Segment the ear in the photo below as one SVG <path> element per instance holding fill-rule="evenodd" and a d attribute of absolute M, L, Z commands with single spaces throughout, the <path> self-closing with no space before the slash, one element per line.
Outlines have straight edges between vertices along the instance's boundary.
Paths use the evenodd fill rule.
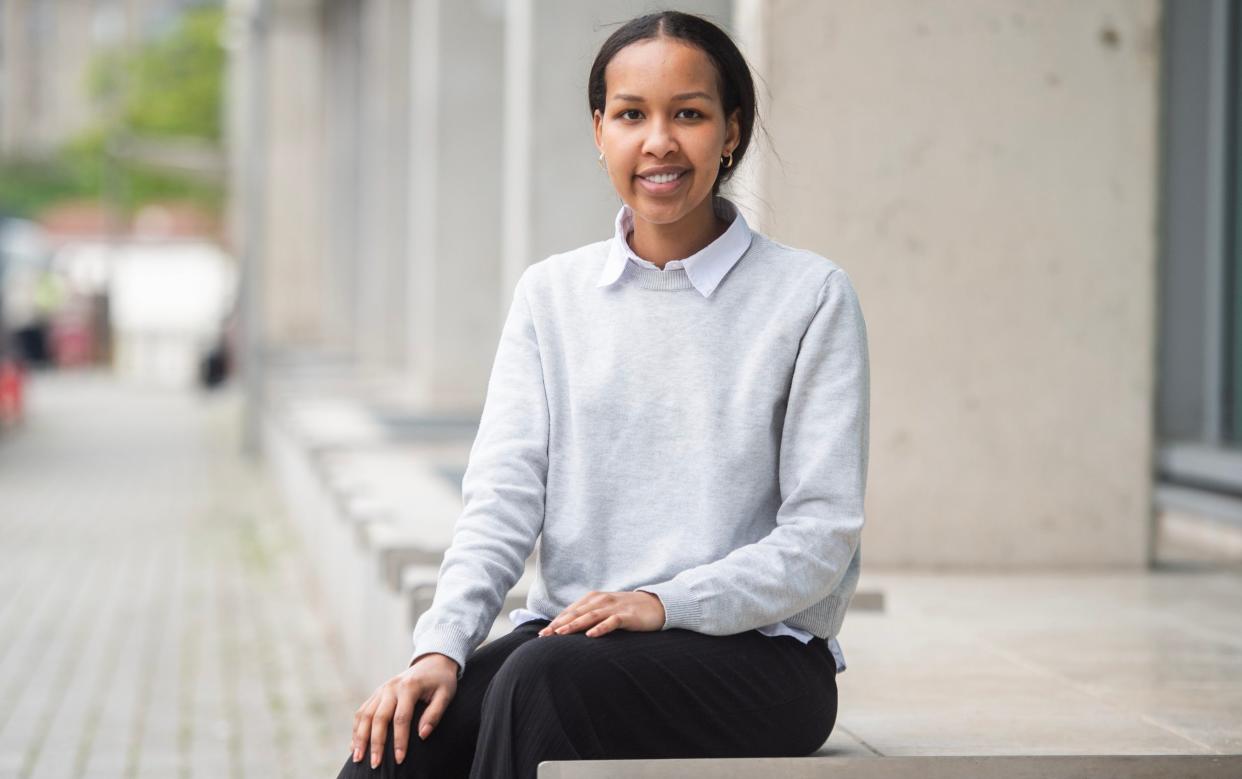
<path fill-rule="evenodd" d="M 598 151 L 603 152 L 602 139 L 602 128 L 603 116 L 599 110 L 595 109 L 593 113 L 593 120 L 595 144 Z"/>
<path fill-rule="evenodd" d="M 726 121 L 726 132 L 724 148 L 730 151 L 734 150 L 740 142 L 740 108 L 735 108 Z"/>

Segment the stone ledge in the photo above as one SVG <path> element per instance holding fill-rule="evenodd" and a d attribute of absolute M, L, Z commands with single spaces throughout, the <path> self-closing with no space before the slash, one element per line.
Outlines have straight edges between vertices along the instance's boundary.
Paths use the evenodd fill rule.
<path fill-rule="evenodd" d="M 969 756 L 761 758 L 572 761 L 547 761 L 539 765 L 538 779 L 749 779 L 770 775 L 784 779 L 964 779 L 1102 779 L 1106 777 L 1125 777 L 1129 779 L 1235 779 L 1242 775 L 1242 755 L 1087 755 L 1083 756 Z"/>

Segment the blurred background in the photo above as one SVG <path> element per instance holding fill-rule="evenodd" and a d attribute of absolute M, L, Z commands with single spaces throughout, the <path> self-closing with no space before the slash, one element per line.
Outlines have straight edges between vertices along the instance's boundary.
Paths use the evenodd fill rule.
<path fill-rule="evenodd" d="M 527 264 L 611 235 L 619 200 L 596 162 L 584 84 L 597 47 L 621 21 L 666 6 L 706 15 L 732 32 L 759 77 L 761 130 L 728 193 L 762 233 L 831 258 L 852 276 L 867 318 L 872 362 L 871 458 L 862 585 L 840 639 L 847 659 L 839 721 L 823 755 L 1236 753 L 1242 750 L 1242 182 L 1242 5 L 1238 0 L 705 1 L 664 4 L 585 0 L 0 0 L 0 639 L 0 774 L 7 776 L 332 775 L 345 756 L 353 708 L 409 660 L 411 627 L 433 598 L 436 572 L 461 504 L 460 486 L 512 287 Z M 504 633 L 533 576 L 534 558 L 492 631 Z"/>

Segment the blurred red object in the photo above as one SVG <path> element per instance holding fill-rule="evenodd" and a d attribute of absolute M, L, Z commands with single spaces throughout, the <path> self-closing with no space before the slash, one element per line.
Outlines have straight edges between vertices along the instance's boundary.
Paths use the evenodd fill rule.
<path fill-rule="evenodd" d="M 56 318 L 53 322 L 51 337 L 56 364 L 62 367 L 89 365 L 94 359 L 94 346 L 95 336 L 90 321 L 76 311 Z"/>
<path fill-rule="evenodd" d="M 0 358 L 0 425 L 10 427 L 15 425 L 21 421 L 23 410 L 23 394 L 24 374 L 20 365 L 11 359 Z"/>

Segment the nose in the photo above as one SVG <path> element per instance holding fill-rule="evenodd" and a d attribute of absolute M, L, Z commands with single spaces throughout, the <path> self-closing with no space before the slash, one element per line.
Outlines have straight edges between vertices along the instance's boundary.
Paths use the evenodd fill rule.
<path fill-rule="evenodd" d="M 648 123 L 649 130 L 644 140 L 642 152 L 657 157 L 662 157 L 673 151 L 677 150 L 677 143 L 671 132 L 667 121 L 661 118 L 657 118 Z"/>

